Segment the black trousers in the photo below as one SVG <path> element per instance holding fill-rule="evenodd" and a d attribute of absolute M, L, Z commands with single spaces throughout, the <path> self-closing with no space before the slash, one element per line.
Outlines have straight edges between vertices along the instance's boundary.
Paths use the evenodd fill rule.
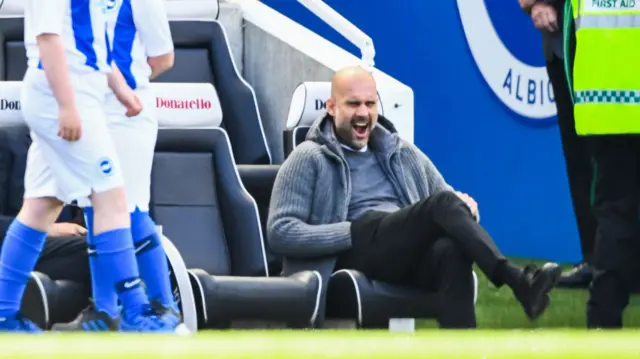
<path fill-rule="evenodd" d="M 340 257 L 338 263 L 338 267 L 356 269 L 372 279 L 383 281 L 391 284 L 404 285 L 424 290 L 437 291 L 441 298 L 438 319 L 442 327 L 476 327 L 473 298 L 472 263 L 477 263 L 481 270 L 498 286 L 502 285 L 502 281 L 496 277 L 496 270 L 500 264 L 506 261 L 486 231 L 476 222 L 468 208 L 453 192 L 441 192 L 422 201 L 393 213 L 368 212 L 352 223 L 352 249 Z"/>
<path fill-rule="evenodd" d="M 570 193 L 580 239 L 581 249 L 583 260 L 588 263 L 592 263 L 597 223 L 592 208 L 592 189 L 594 177 L 594 170 L 591 145 L 589 137 L 578 136 L 576 132 L 572 100 L 567 82 L 563 59 L 558 58 L 554 55 L 553 59 L 547 62 L 547 71 L 554 90 L 558 121 L 562 144 Z M 572 57 L 575 51 L 573 47 Z"/>
<path fill-rule="evenodd" d="M 90 274 L 88 258 L 87 246 L 85 237 L 47 237 L 41 254 L 35 266 L 34 270 L 45 274 L 54 280 L 69 280 L 90 285 Z M 2 241 L 0 241 L 0 248 L 2 245 Z"/>
<path fill-rule="evenodd" d="M 590 296 L 587 307 L 587 323 L 589 327 L 609 327 L 614 328 L 622 326 L 622 314 L 629 301 L 630 292 L 637 283 L 640 272 L 640 224 L 639 217 L 640 195 L 640 135 L 620 135 L 618 136 L 592 136 L 597 171 L 594 204 L 594 212 L 598 222 L 594 259 L 594 276 L 590 288 Z"/>
<path fill-rule="evenodd" d="M 34 270 L 48 275 L 52 280 L 69 280 L 85 284 L 90 287 L 90 275 L 86 239 L 83 237 L 48 237 L 45 243 L 42 253 Z"/>

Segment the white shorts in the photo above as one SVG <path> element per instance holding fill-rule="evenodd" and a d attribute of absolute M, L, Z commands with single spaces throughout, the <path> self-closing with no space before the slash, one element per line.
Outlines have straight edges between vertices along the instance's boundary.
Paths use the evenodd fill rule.
<path fill-rule="evenodd" d="M 80 114 L 82 126 L 82 134 L 78 141 L 70 142 L 58 137 L 58 105 L 43 71 L 29 68 L 24 78 L 21 96 L 22 110 L 25 121 L 31 130 L 32 144 L 29 149 L 25 177 L 25 198 L 55 197 L 66 203 L 89 196 L 93 192 L 102 192 L 123 186 L 123 179 L 115 147 L 108 131 L 103 105 L 108 86 L 105 74 L 97 72 L 83 75 L 72 75 L 71 80 L 74 90 L 76 106 Z"/>
<path fill-rule="evenodd" d="M 132 212 L 137 208 L 141 211 L 145 212 L 149 211 L 150 193 L 150 181 L 158 128 L 156 112 L 155 97 L 150 88 L 135 90 L 143 106 L 143 110 L 137 117 L 126 117 L 124 108 L 113 94 L 108 95 L 106 103 L 107 123 L 121 164 L 129 211 Z"/>

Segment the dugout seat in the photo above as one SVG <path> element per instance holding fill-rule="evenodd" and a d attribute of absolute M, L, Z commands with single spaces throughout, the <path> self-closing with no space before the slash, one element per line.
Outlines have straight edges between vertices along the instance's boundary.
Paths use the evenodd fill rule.
<path fill-rule="evenodd" d="M 334 270 L 335 261 L 324 259 L 307 260 L 284 258 L 284 273 L 306 270 L 318 270 L 326 284 L 326 296 L 321 304 L 320 311 L 325 323 L 329 325 L 338 322 L 340 327 L 375 328 L 391 327 L 400 321 L 401 326 L 413 325 L 414 319 L 434 319 L 437 312 L 437 299 L 435 293 L 426 292 L 389 284 L 370 279 L 358 271 L 351 269 Z M 297 145 L 303 142 L 312 123 L 318 118 L 326 114 L 326 101 L 330 96 L 331 83 L 327 82 L 306 82 L 299 85 L 294 92 L 284 134 L 285 158 L 291 153 Z M 472 272 L 474 281 L 474 303 L 477 298 L 477 276 Z M 383 102 L 379 97 L 379 113 L 383 114 Z"/>
<path fill-rule="evenodd" d="M 272 160 L 263 128 L 254 90 L 241 76 L 234 61 L 225 29 L 217 19 L 220 11 L 218 0 L 166 0 L 166 6 L 175 48 L 175 63 L 173 68 L 157 78 L 155 82 L 212 83 L 218 91 L 224 116 L 221 126 L 229 135 L 236 162 L 240 164 L 270 164 Z M 21 81 L 26 70 L 26 54 L 23 42 L 24 33 L 23 6 L 20 0 L 6 0 L 5 5 L 0 7 L 0 80 Z M 172 95 L 158 100 L 158 106 L 171 106 Z"/>
<path fill-rule="evenodd" d="M 173 68 L 157 78 L 155 82 L 176 82 L 193 83 L 208 82 L 213 84 L 217 90 L 224 116 L 221 126 L 228 133 L 236 163 L 241 164 L 271 164 L 272 160 L 259 111 L 256 95 L 250 84 L 244 80 L 236 65 L 225 29 L 217 19 L 219 14 L 218 0 L 171 0 L 166 3 L 175 50 L 175 63 Z"/>
<path fill-rule="evenodd" d="M 321 278 L 316 271 L 302 271 L 286 277 L 269 277 L 260 219 L 255 201 L 246 191 L 240 179 L 226 131 L 219 127 L 222 117 L 215 89 L 209 84 L 164 84 L 153 84 L 160 97 L 170 93 L 178 101 L 187 101 L 191 98 L 201 99 L 203 107 L 186 109 L 182 106 L 158 109 L 160 125 L 153 166 L 150 209 L 153 217 L 184 260 L 195 300 L 198 328 L 225 328 L 247 325 L 247 321 L 261 324 L 295 327 L 310 327 L 314 325 L 317 315 L 320 296 Z"/>
<path fill-rule="evenodd" d="M 259 174 L 274 170 L 264 167 L 259 172 L 254 165 L 270 164 L 272 159 L 264 132 L 254 90 L 242 77 L 235 63 L 225 29 L 217 19 L 220 13 L 219 0 L 167 0 L 166 4 L 175 50 L 175 63 L 173 68 L 153 81 L 163 83 L 212 83 L 217 88 L 224 116 L 221 126 L 229 135 L 236 163 L 248 166 L 248 172 L 241 168 L 242 180 L 251 181 L 250 192 L 256 196 L 264 226 L 268 205 L 268 197 L 260 190 L 264 185 L 256 181 L 264 177 Z M 26 70 L 26 55 L 23 42 L 23 6 L 21 0 L 6 0 L 0 9 L 0 80 L 21 81 Z M 268 266 L 276 272 L 281 268 L 282 260 L 267 249 Z M 157 99 L 156 106 L 168 109 L 176 104 L 173 94 Z"/>
<path fill-rule="evenodd" d="M 3 236 L 9 225 L 21 207 L 24 190 L 24 177 L 28 149 L 31 142 L 28 128 L 24 125 L 19 106 L 14 104 L 19 104 L 21 82 L 9 81 L 0 81 L 0 91 L 5 102 L 12 104 L 10 108 L 0 111 L 0 190 L 0 232 Z M 72 321 L 88 304 L 91 293 L 89 282 L 80 283 L 66 280 L 53 280 L 44 273 L 32 272 L 22 304 L 22 312 L 42 328 L 50 329 L 53 324 Z M 195 304 L 184 261 L 169 240 L 165 237 L 163 243 L 168 255 L 171 282 L 177 299 L 186 320 L 190 320 L 192 329 L 197 326 L 197 317 Z M 187 285 L 178 285 L 186 281 Z"/>

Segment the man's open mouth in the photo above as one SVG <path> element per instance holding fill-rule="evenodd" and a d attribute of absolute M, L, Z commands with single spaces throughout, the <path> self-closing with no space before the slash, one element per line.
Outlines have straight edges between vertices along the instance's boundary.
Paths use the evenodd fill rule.
<path fill-rule="evenodd" d="M 370 122 L 366 121 L 367 122 L 361 121 L 363 122 L 358 121 L 360 122 L 353 122 L 352 126 L 357 137 L 362 138 L 366 137 L 368 134 L 370 126 Z"/>

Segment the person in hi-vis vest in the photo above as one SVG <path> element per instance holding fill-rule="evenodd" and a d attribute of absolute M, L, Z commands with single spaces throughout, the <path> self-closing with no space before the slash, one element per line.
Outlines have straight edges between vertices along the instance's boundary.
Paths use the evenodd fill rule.
<path fill-rule="evenodd" d="M 640 65 L 640 51 L 637 45 L 640 41 L 640 0 L 597 1 L 573 0 L 567 6 L 565 13 L 571 15 L 575 23 L 577 44 L 573 70 L 573 92 L 575 124 L 578 135 L 591 137 L 597 173 L 594 197 L 594 211 L 598 224 L 594 257 L 594 272 L 587 309 L 587 325 L 591 328 L 611 328 L 622 327 L 622 315 L 629 301 L 630 293 L 637 284 L 640 273 L 640 224 L 639 220 L 640 196 Z"/>
<path fill-rule="evenodd" d="M 565 68 L 565 60 L 572 61 L 575 53 L 575 35 L 572 21 L 568 21 L 569 28 L 563 28 L 563 7 L 568 0 L 519 0 L 520 7 L 530 16 L 535 27 L 542 32 L 543 44 L 543 50 L 546 61 L 546 67 L 553 90 L 557 112 L 557 118 L 565 164 L 569 190 L 571 198 L 580 241 L 582 261 L 563 274 L 557 286 L 586 288 L 590 284 L 592 277 L 592 262 L 596 229 L 597 224 L 592 209 L 592 191 L 594 175 L 593 163 L 588 138 L 576 134 L 572 100 L 567 76 L 570 72 L 570 67 Z M 568 38 L 567 49 L 564 48 L 563 35 Z M 566 19 L 571 19 L 570 14 Z"/>

